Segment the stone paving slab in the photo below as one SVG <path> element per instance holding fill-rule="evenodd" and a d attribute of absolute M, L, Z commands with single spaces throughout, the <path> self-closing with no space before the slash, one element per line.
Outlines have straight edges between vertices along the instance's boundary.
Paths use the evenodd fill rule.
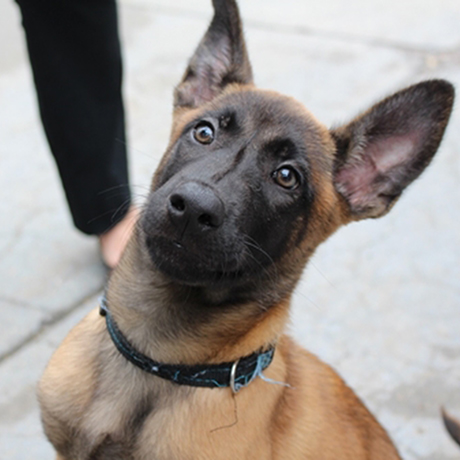
<path fill-rule="evenodd" d="M 97 296 L 93 296 L 56 325 L 48 328 L 32 343 L 28 344 L 15 355 L 1 363 L 0 370 L 0 460 L 12 460 L 49 459 L 54 458 L 53 449 L 46 439 L 42 429 L 39 417 L 38 405 L 35 397 L 36 385 L 51 355 L 73 326 L 79 322 L 89 311 L 97 306 Z"/>
<path fill-rule="evenodd" d="M 355 0 L 351 1 L 335 0 L 310 1 L 298 0 L 286 0 L 282 2 L 259 0 L 244 0 L 239 3 L 246 25 L 266 28 L 272 31 L 279 29 L 289 33 L 309 33 L 331 37 L 373 42 L 379 44 L 390 44 L 396 47 L 433 50 L 445 48 L 458 48 L 460 44 L 460 3 L 456 0 L 406 0 L 402 1 L 372 0 Z M 170 12 L 177 15 L 191 15 L 208 18 L 210 14 L 210 0 L 175 0 L 173 4 L 168 0 L 124 0 L 122 4 Z"/>
<path fill-rule="evenodd" d="M 42 323 L 44 314 L 40 311 L 25 307 L 16 303 L 0 299 L 0 322 L 1 326 L 0 345 L 0 359 L 14 350 L 21 346 L 24 341 L 38 332 Z"/>

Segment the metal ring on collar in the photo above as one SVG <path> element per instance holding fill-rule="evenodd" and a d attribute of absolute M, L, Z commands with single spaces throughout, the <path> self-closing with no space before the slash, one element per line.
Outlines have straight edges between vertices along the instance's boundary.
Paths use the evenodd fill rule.
<path fill-rule="evenodd" d="M 237 367 L 239 363 L 240 359 L 237 359 L 233 364 L 231 369 L 230 376 L 230 387 L 234 395 L 235 394 L 240 390 L 235 387 L 235 379 L 236 375 Z"/>

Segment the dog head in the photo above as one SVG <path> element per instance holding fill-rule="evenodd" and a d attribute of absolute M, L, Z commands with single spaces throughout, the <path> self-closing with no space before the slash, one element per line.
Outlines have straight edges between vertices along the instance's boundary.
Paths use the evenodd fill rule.
<path fill-rule="evenodd" d="M 438 80 L 422 82 L 388 97 L 344 126 L 329 130 L 317 121 L 300 103 L 289 97 L 255 88 L 236 2 L 232 0 L 213 0 L 215 14 L 210 26 L 191 59 L 182 80 L 175 91 L 173 127 L 169 146 L 154 176 L 150 193 L 139 227 L 139 241 L 149 255 L 152 267 L 174 283 L 211 290 L 225 288 L 228 295 L 222 302 L 240 296 L 262 296 L 276 302 L 291 292 L 310 256 L 317 246 L 340 226 L 354 220 L 380 217 L 388 212 L 404 190 L 429 164 L 439 145 L 451 112 L 454 92 L 449 82 Z"/>

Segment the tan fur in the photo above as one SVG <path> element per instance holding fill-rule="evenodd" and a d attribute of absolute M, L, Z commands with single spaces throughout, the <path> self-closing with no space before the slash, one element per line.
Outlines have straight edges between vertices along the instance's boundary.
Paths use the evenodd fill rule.
<path fill-rule="evenodd" d="M 329 367 L 310 354 L 301 349 L 282 333 L 287 320 L 289 301 L 274 307 L 246 325 L 247 333 L 223 346 L 208 342 L 197 344 L 192 349 L 196 356 L 211 356 L 210 362 L 231 361 L 267 344 L 278 342 L 274 360 L 265 373 L 266 377 L 289 385 L 270 384 L 258 378 L 234 397 L 230 390 L 195 389 L 179 387 L 146 374 L 126 362 L 113 348 L 105 330 L 105 322 L 95 309 L 72 331 L 53 357 L 40 384 L 39 392 L 47 434 L 55 445 L 71 433 L 78 432 L 83 439 L 82 446 L 98 446 L 110 432 L 115 441 L 124 443 L 131 434 L 125 426 L 138 402 L 153 397 L 157 405 L 144 422 L 131 458 L 140 459 L 276 459 L 399 459 L 398 455 L 384 431 L 347 386 Z M 107 375 L 95 375 L 95 370 L 108 360 L 112 371 Z M 236 326 L 242 315 L 224 319 Z M 78 457 L 71 453 L 61 459 L 70 460 Z M 129 317 L 132 313 L 124 310 L 123 314 Z"/>
<path fill-rule="evenodd" d="M 289 387 L 268 383 L 259 378 L 235 396 L 228 390 L 192 389 L 176 388 L 172 394 L 160 399 L 157 409 L 145 420 L 132 459 L 235 459 L 331 459 L 398 459 L 397 454 L 383 429 L 333 370 L 312 355 L 301 349 L 284 335 L 279 340 L 274 360 L 265 373 L 268 378 L 289 384 Z M 150 378 L 152 388 L 163 382 L 134 369 L 124 369 L 125 373 L 114 372 L 114 377 L 123 378 L 118 384 L 123 390 L 123 398 L 109 391 L 95 399 L 94 394 L 104 382 L 95 382 L 92 371 L 94 355 L 90 350 L 99 339 L 105 323 L 96 310 L 75 328 L 53 357 L 40 385 L 40 398 L 46 421 L 48 409 L 56 419 L 72 424 L 85 435 L 86 442 L 93 443 L 104 438 L 106 432 L 114 433 L 114 439 L 123 439 L 125 422 L 133 402 L 144 397 Z M 55 426 L 50 434 L 52 442 L 62 428 Z M 246 350 L 241 343 L 231 353 Z M 115 363 L 125 368 L 131 365 L 121 362 L 123 358 Z M 60 458 L 68 460 L 81 457 L 69 456 Z M 76 346 L 77 337 L 85 338 Z M 81 408 L 85 408 L 86 414 L 82 417 Z M 71 401 L 64 395 L 71 395 Z"/>
<path fill-rule="evenodd" d="M 289 317 L 290 299 L 303 269 L 317 247 L 341 226 L 358 219 L 386 214 L 408 184 L 426 167 L 439 145 L 452 107 L 453 89 L 447 82 L 435 81 L 420 84 L 392 96 L 342 128 L 330 132 L 293 98 L 254 88 L 237 6 L 234 0 L 213 0 L 216 14 L 175 93 L 171 140 L 152 180 L 152 210 L 147 203 L 119 265 L 110 277 L 106 299 L 115 322 L 135 349 L 157 361 L 170 364 L 206 364 L 233 362 L 254 352 L 277 346 L 273 361 L 263 374 L 269 382 L 259 376 L 235 395 L 230 388 L 199 388 L 179 385 L 144 372 L 125 359 L 115 347 L 107 331 L 104 318 L 95 310 L 73 329 L 52 358 L 40 382 L 38 392 L 45 432 L 58 454 L 58 460 L 400 460 L 387 434 L 343 380 L 328 366 L 298 346 L 284 333 Z M 247 207 L 239 208 L 232 190 L 242 176 L 249 193 L 241 199 L 274 197 L 277 225 L 283 230 L 282 245 L 274 238 L 276 261 L 272 258 L 256 272 L 237 260 L 236 281 L 230 276 L 220 284 L 215 278 L 184 280 L 180 276 L 196 270 L 196 256 L 206 252 L 209 241 L 218 242 L 211 251 L 233 240 L 227 236 L 213 239 L 209 228 L 187 235 L 190 246 L 199 242 L 199 253 L 184 247 L 174 267 L 180 275 L 177 280 L 160 267 L 167 257 L 155 262 L 162 243 L 149 245 L 149 218 L 156 217 L 171 230 L 172 213 L 162 220 L 155 212 L 171 212 L 172 190 L 162 186 L 178 186 L 167 167 L 182 168 L 182 160 L 173 164 L 178 146 L 188 145 L 180 154 L 194 166 L 192 152 L 198 152 L 200 170 L 210 168 L 212 159 L 218 156 L 208 187 L 214 187 L 226 174 L 235 173 L 223 189 L 232 198 L 231 211 L 247 211 Z M 395 171 L 379 171 L 381 140 L 391 144 L 391 134 L 411 133 L 422 126 L 425 143 Z M 286 148 L 286 139 L 296 146 L 291 154 L 304 164 L 304 187 L 301 194 L 281 192 L 273 177 L 286 160 L 278 150 L 266 153 L 273 144 Z M 211 154 L 207 147 L 194 144 L 187 128 L 216 115 L 228 121 L 233 116 L 236 129 L 223 129 L 223 145 Z M 243 240 L 249 227 L 240 215 L 233 232 Z M 354 186 L 360 182 L 349 178 L 354 172 L 363 176 L 364 189 Z M 221 273 L 213 261 L 203 272 Z M 250 167 L 251 174 L 240 170 L 241 162 Z M 193 170 L 195 185 L 203 178 Z M 170 245 L 175 241 L 159 232 Z"/>
<path fill-rule="evenodd" d="M 384 431 L 352 392 L 330 368 L 300 348 L 282 334 L 288 318 L 289 298 L 265 311 L 254 305 L 223 313 L 200 329 L 201 340 L 197 342 L 195 336 L 163 339 L 161 348 L 147 340 L 152 325 L 145 318 L 145 309 L 139 310 L 123 293 L 129 287 L 137 287 L 141 299 L 147 282 L 143 261 L 134 240 L 130 244 L 119 267 L 110 281 L 109 303 L 119 325 L 134 345 L 147 354 L 165 362 L 230 362 L 268 345 L 278 343 L 274 360 L 265 373 L 267 377 L 287 385 L 273 384 L 257 379 L 235 396 L 228 390 L 196 389 L 176 386 L 138 370 L 117 353 L 107 334 L 104 320 L 95 309 L 72 331 L 54 355 L 40 383 L 39 396 L 46 433 L 64 460 L 92 458 L 101 446 L 109 445 L 124 458 L 137 460 L 158 459 L 274 459 L 323 459 L 395 459 L 399 457 Z M 300 276 L 301 268 L 317 246 L 345 220 L 340 198 L 323 176 L 322 165 L 317 164 L 313 178 L 318 194 L 312 214 L 318 217 L 312 223 L 314 231 L 304 243 L 290 252 L 279 263 L 293 266 L 293 273 L 287 281 L 290 286 Z M 184 113 L 176 120 L 173 132 L 177 135 L 194 114 Z M 131 427 L 136 412 L 145 403 L 147 414 L 140 427 Z M 158 281 L 156 301 L 161 298 L 161 283 L 168 283 L 156 275 Z M 326 137 L 326 130 L 318 124 L 320 135 Z M 266 97 L 276 97 L 270 91 Z"/>

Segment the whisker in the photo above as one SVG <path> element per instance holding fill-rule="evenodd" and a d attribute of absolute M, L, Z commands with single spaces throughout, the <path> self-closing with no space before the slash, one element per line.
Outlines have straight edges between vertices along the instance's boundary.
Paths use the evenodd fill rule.
<path fill-rule="evenodd" d="M 150 154 L 136 148 L 135 148 L 131 145 L 129 145 L 129 150 L 132 152 L 138 153 L 143 155 L 149 158 L 150 159 L 156 159 L 154 155 L 151 152 Z M 127 141 L 117 138 L 115 138 L 115 141 L 123 145 L 128 147 L 128 145 Z"/>
<path fill-rule="evenodd" d="M 119 190 L 125 188 L 130 188 L 130 184 L 126 183 L 127 184 L 121 184 L 107 188 L 97 193 L 98 196 L 103 195 L 107 193 L 111 192 L 115 190 Z"/>
<path fill-rule="evenodd" d="M 319 310 L 322 311 L 323 309 L 324 308 L 320 306 L 302 292 L 296 290 L 295 295 L 299 295 L 309 302 L 310 303 Z"/>
<path fill-rule="evenodd" d="M 329 285 L 335 289 L 336 289 L 336 287 L 322 272 L 314 263 L 311 259 L 309 262 L 309 263 L 323 278 Z"/>
<path fill-rule="evenodd" d="M 261 263 L 252 253 L 249 248 L 248 253 L 255 262 L 262 268 L 262 272 L 268 275 L 272 282 L 276 283 L 279 278 L 278 271 L 273 259 L 266 251 L 262 249 L 258 243 L 252 238 L 248 235 L 243 235 L 243 242 L 247 247 L 252 248 L 257 250 L 268 259 L 270 267 L 274 267 L 274 272 L 272 275 L 270 270 Z"/>
<path fill-rule="evenodd" d="M 253 247 L 263 254 L 263 255 L 267 257 L 270 263 L 274 263 L 274 262 L 271 256 L 264 250 L 261 247 L 253 238 L 248 235 L 244 234 L 243 237 L 246 243 L 252 247 Z"/>
<path fill-rule="evenodd" d="M 302 297 L 314 306 L 319 310 L 323 310 L 324 308 L 316 303 L 309 297 L 301 291 L 300 291 L 299 287 L 301 286 L 298 286 L 298 287 L 295 291 L 294 295 L 296 296 L 300 296 Z M 299 284 L 300 285 L 304 282 L 301 280 Z"/>
<path fill-rule="evenodd" d="M 124 211 L 128 206 L 131 202 L 131 198 L 130 198 L 126 200 L 116 209 L 111 218 L 111 219 L 113 223 L 116 219 L 116 216 L 120 213 Z"/>
<path fill-rule="evenodd" d="M 247 249 L 246 253 L 248 257 L 250 257 L 261 269 L 261 273 L 259 277 L 260 279 L 264 275 L 268 277 L 269 281 L 273 283 L 275 285 L 278 279 L 278 273 L 275 269 L 275 273 L 272 274 L 270 270 L 266 267 L 252 254 L 251 250 Z M 242 241 L 245 243 L 246 247 L 250 246 L 247 241 Z"/>

